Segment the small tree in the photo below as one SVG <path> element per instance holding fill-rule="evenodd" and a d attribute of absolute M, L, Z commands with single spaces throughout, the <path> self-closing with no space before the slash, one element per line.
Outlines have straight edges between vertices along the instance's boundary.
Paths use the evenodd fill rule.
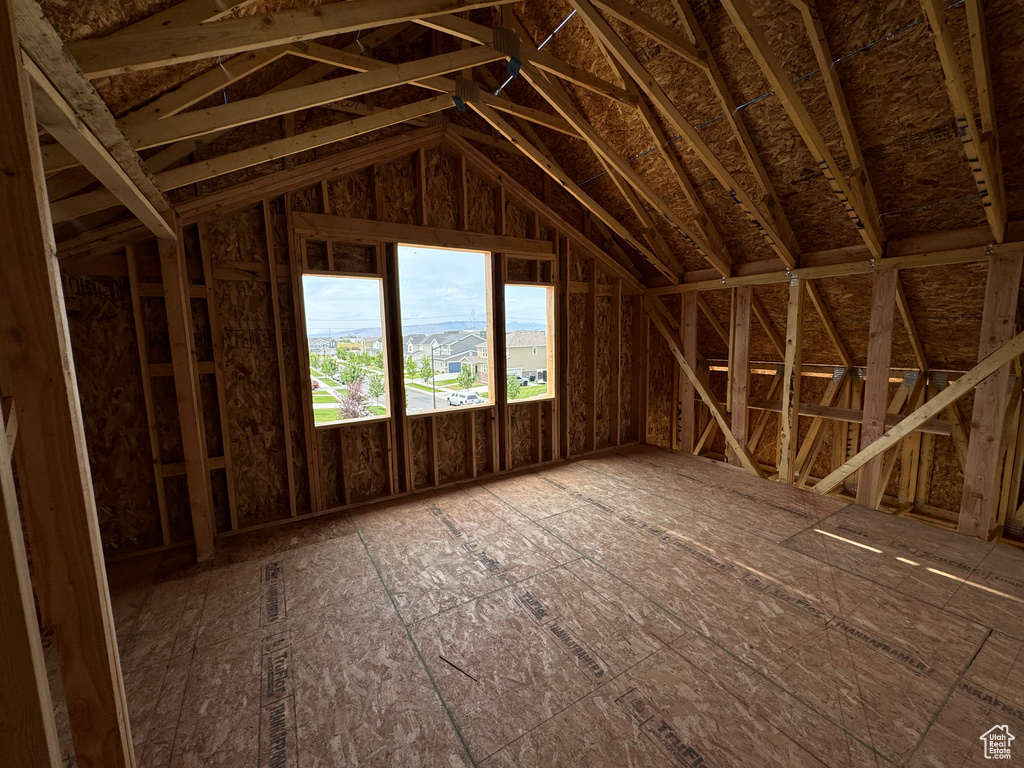
<path fill-rule="evenodd" d="M 417 375 L 417 367 L 414 360 L 410 357 L 406 358 L 405 369 L 405 378 L 411 380 L 415 379 Z"/>
<path fill-rule="evenodd" d="M 385 389 L 383 379 L 381 376 L 373 375 L 370 379 L 368 390 L 370 396 L 374 398 L 376 403 L 379 405 L 379 397 L 384 394 Z"/>
<path fill-rule="evenodd" d="M 509 374 L 507 378 L 507 399 L 511 401 L 517 399 L 520 394 L 521 387 L 518 379 L 515 375 Z"/>
<path fill-rule="evenodd" d="M 433 376 L 433 369 L 430 360 L 424 358 L 419 370 L 419 376 L 425 382 Z"/>
<path fill-rule="evenodd" d="M 461 389 L 468 389 L 473 385 L 475 378 L 470 364 L 463 363 L 457 379 L 457 386 Z"/>
<path fill-rule="evenodd" d="M 328 356 L 324 356 L 320 361 L 320 370 L 328 377 L 334 378 L 338 371 L 338 362 L 335 358 Z"/>
<path fill-rule="evenodd" d="M 378 353 L 372 356 L 372 366 L 379 370 L 383 370 L 383 366 L 384 362 L 383 357 L 383 353 Z"/>
<path fill-rule="evenodd" d="M 362 370 L 355 362 L 348 362 L 340 373 L 339 380 L 345 384 L 350 384 L 362 377 Z"/>
<path fill-rule="evenodd" d="M 363 389 L 363 378 L 357 378 L 349 383 L 347 393 L 342 397 L 337 412 L 339 419 L 350 419 L 361 418 L 369 415 L 369 411 L 364 400 Z"/>

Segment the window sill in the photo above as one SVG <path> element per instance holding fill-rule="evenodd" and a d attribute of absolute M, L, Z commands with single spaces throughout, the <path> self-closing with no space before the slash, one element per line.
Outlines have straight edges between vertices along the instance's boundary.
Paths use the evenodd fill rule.
<path fill-rule="evenodd" d="M 335 422 L 314 424 L 315 429 L 320 430 L 343 428 L 351 425 L 383 422 L 390 421 L 391 415 L 382 415 L 380 416 L 371 416 L 355 419 L 351 419 L 343 421 Z"/>

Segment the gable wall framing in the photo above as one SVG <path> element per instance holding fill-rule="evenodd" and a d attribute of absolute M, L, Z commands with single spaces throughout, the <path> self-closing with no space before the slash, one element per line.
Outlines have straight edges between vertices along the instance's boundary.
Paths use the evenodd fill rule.
<path fill-rule="evenodd" d="M 444 486 L 497 472 L 516 471 L 600 449 L 638 441 L 641 418 L 637 378 L 643 352 L 634 339 L 641 311 L 638 282 L 579 232 L 466 144 L 448 141 L 439 130 L 427 129 L 416 138 L 385 141 L 386 153 L 363 147 L 363 159 L 324 164 L 320 178 L 303 167 L 183 205 L 182 223 L 214 515 L 220 535 Z M 390 417 L 328 427 L 313 426 L 304 358 L 305 330 L 296 278 L 311 265 L 304 254 L 308 241 L 345 241 L 343 232 L 314 232 L 309 228 L 348 220 L 364 221 L 353 241 L 378 250 L 385 277 L 393 260 L 386 237 L 370 245 L 365 231 L 382 222 L 423 227 L 455 246 L 465 246 L 462 230 L 499 244 L 541 234 L 549 257 L 517 253 L 507 279 L 555 286 L 556 392 L 555 398 L 407 417 L 393 406 Z M 190 542 L 191 529 L 159 271 L 153 241 L 143 238 L 124 246 L 103 245 L 62 259 L 81 390 L 105 395 L 83 398 L 106 555 L 116 557 Z M 397 304 L 386 301 L 388 330 L 397 329 Z M 112 434 L 121 436 L 117 457 L 104 449 Z M 559 265 L 558 250 L 569 260 Z"/>

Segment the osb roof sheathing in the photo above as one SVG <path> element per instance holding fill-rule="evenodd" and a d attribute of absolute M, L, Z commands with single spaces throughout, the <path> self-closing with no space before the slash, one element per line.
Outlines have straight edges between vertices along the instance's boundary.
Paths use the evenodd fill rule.
<path fill-rule="evenodd" d="M 919 0 L 856 0 L 817 4 L 879 207 L 884 236 L 897 239 L 986 225 L 981 202 L 958 138 L 938 54 Z M 802 251 L 819 251 L 863 244 L 859 236 L 719 0 L 689 0 Z M 976 358 L 984 267 L 958 267 L 904 275 L 904 285 L 933 367 L 968 367 Z M 999 136 L 1010 220 L 1024 216 L 1024 22 L 1024 4 L 1018 0 L 987 0 L 985 10 Z M 610 18 L 615 29 L 738 182 L 755 199 L 762 197 L 759 185 L 703 71 L 637 31 Z M 799 12 L 789 0 L 747 0 L 759 25 L 841 168 L 849 168 L 849 159 Z M 681 219 L 690 224 L 697 218 L 637 113 L 620 103 L 560 80 L 584 117 Z M 736 264 L 776 257 L 712 174 L 680 138 L 670 142 Z M 165 0 L 42 0 L 43 9 L 65 40 L 104 36 L 174 4 Z M 639 239 L 644 230 L 585 142 L 533 125 L 548 150 L 577 183 Z M 122 115 L 213 66 L 216 58 L 100 80 L 95 84 L 115 114 Z M 864 360 L 871 281 L 863 277 L 821 281 L 821 292 L 855 360 Z M 546 52 L 617 85 L 619 77 L 577 13 L 545 46 Z M 511 6 L 535 44 L 544 39 L 573 11 L 565 0 L 524 0 Z M 385 61 L 404 61 L 460 47 L 451 37 L 418 31 L 380 46 L 372 54 Z M 286 58 L 227 88 L 229 101 L 259 95 L 306 65 Z M 280 120 L 240 128 L 200 150 L 204 157 L 280 136 Z M 696 271 L 709 265 L 661 215 L 652 215 L 679 268 Z M 960 1 L 945 11 L 977 113 L 964 4 Z M 482 145 L 481 150 L 539 195 L 543 176 L 528 160 Z M 629 0 L 659 21 L 685 34 L 674 0 Z M 808 309 L 808 361 L 836 362 L 828 340 Z M 756 290 L 778 331 L 785 327 L 785 290 L 765 286 Z M 520 77 L 505 90 L 519 104 L 554 113 L 540 96 Z M 405 87 L 369 96 L 366 101 L 385 108 L 424 97 L 423 90 Z M 294 164 L 409 129 L 398 126 L 291 159 Z M 297 131 L 350 118 L 327 108 L 295 116 Z M 273 162 L 209 182 L 203 189 L 219 189 L 281 168 Z M 314 3 L 308 0 L 262 0 L 234 11 L 241 16 Z M 555 206 L 582 228 L 577 206 L 554 186 Z M 478 117 L 448 110 L 450 122 L 492 133 Z M 495 9 L 478 9 L 468 15 L 480 25 L 496 21 Z M 894 342 L 893 364 L 913 363 L 909 348 Z M 646 276 L 655 274 L 629 246 L 623 246 Z M 771 357 L 767 338 L 761 338 L 754 355 Z M 350 34 L 323 41 L 341 47 L 356 38 Z M 504 81 L 503 66 L 491 64 L 492 78 Z M 663 121 L 660 128 L 671 138 L 676 132 Z M 210 105 L 225 95 L 210 96 Z"/>

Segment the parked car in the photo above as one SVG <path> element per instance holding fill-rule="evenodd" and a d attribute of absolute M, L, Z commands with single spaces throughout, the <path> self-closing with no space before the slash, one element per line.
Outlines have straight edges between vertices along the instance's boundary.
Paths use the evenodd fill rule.
<path fill-rule="evenodd" d="M 480 404 L 484 402 L 476 393 L 468 392 L 455 392 L 447 396 L 447 404 L 454 406 Z"/>
<path fill-rule="evenodd" d="M 514 377 L 520 386 L 529 386 L 531 382 L 530 378 L 522 375 L 515 375 Z"/>

